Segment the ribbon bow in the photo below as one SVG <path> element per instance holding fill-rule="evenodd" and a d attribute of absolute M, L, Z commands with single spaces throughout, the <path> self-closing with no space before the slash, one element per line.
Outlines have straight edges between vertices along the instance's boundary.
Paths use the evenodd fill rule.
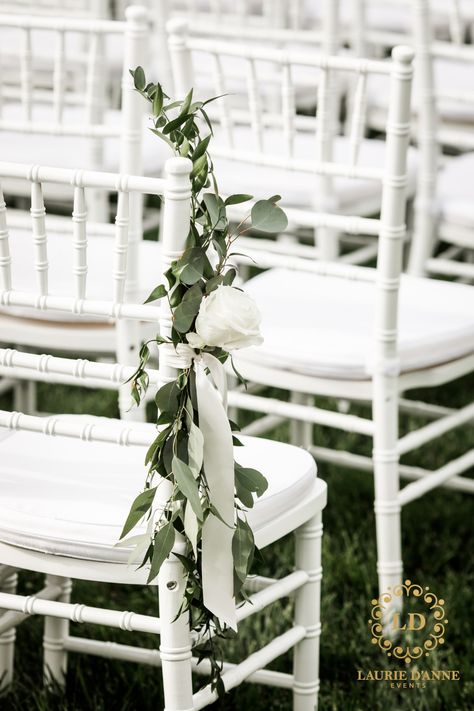
<path fill-rule="evenodd" d="M 165 343 L 161 350 L 162 362 L 168 366 L 180 369 L 193 367 L 196 377 L 196 388 L 199 419 L 199 427 L 203 436 L 203 461 L 210 501 L 222 520 L 210 511 L 202 527 L 202 568 L 203 600 L 206 607 L 223 623 L 236 630 L 237 626 L 235 606 L 232 542 L 234 531 L 234 463 L 232 434 L 227 415 L 227 387 L 225 371 L 221 362 L 211 354 L 205 353 L 197 354 L 195 350 L 186 344 L 178 344 L 176 351 Z"/>

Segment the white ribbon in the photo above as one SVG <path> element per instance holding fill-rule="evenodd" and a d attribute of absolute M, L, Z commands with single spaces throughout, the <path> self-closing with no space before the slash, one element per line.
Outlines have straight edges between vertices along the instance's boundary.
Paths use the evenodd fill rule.
<path fill-rule="evenodd" d="M 236 630 L 237 624 L 234 594 L 232 541 L 234 532 L 234 464 L 232 434 L 227 415 L 227 389 L 225 371 L 221 362 L 212 355 L 205 353 L 198 355 L 189 345 L 179 344 L 176 353 L 171 345 L 161 349 L 166 365 L 179 368 L 193 367 L 196 377 L 196 386 L 199 421 L 199 427 L 202 433 L 204 454 L 203 460 L 210 501 L 222 520 L 210 512 L 202 527 L 202 568 L 203 600 L 206 607 L 223 623 Z"/>

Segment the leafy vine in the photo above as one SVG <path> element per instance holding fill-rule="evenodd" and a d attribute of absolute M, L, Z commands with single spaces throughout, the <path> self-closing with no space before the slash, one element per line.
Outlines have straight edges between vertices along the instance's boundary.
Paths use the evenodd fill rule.
<path fill-rule="evenodd" d="M 233 285 L 237 274 L 236 268 L 229 262 L 235 240 L 250 228 L 271 233 L 282 232 L 287 226 L 287 217 L 278 205 L 279 196 L 255 202 L 247 216 L 233 229 L 227 215 L 227 207 L 254 200 L 252 195 L 234 194 L 225 199 L 220 196 L 211 157 L 208 150 L 214 129 L 205 108 L 211 101 L 193 101 L 193 90 L 181 101 L 171 101 L 159 84 L 147 83 L 143 68 L 131 70 L 136 90 L 152 105 L 153 133 L 168 144 L 174 155 L 186 157 L 192 161 L 191 184 L 191 216 L 185 251 L 165 273 L 166 283 L 160 283 L 151 293 L 145 303 L 167 298 L 172 316 L 171 338 L 160 335 L 142 345 L 138 367 L 131 379 L 131 392 L 137 406 L 145 396 L 149 383 L 147 368 L 152 348 L 166 343 L 176 349 L 185 346 L 197 354 L 209 353 L 222 363 L 233 358 L 229 351 L 243 343 L 221 343 L 197 333 L 197 320 L 211 297 L 224 287 L 232 290 L 230 296 L 244 294 Z M 211 502 L 203 457 L 203 435 L 199 425 L 199 410 L 196 393 L 196 374 L 192 366 L 179 369 L 175 380 L 160 387 L 155 396 L 158 414 L 156 423 L 158 432 L 146 455 L 148 473 L 144 489 L 133 502 L 121 535 L 122 540 L 144 519 L 148 523 L 146 533 L 126 539 L 120 544 L 134 546 L 132 559 L 149 567 L 148 583 L 156 578 L 163 563 L 172 551 L 177 533 L 184 537 L 186 545 L 185 553 L 179 557 L 187 576 L 182 611 L 189 612 L 191 629 L 198 633 L 200 644 L 195 649 L 200 659 L 209 659 L 211 667 L 211 686 L 221 694 L 225 691 L 221 678 L 222 660 L 219 641 L 232 632 L 204 604 L 202 579 L 202 527 L 209 514 L 222 518 Z M 235 479 L 233 553 L 234 577 L 234 593 L 236 600 L 245 599 L 244 585 L 254 558 L 255 547 L 253 534 L 244 514 L 267 489 L 267 482 L 262 473 L 234 462 Z M 154 483 L 157 476 L 172 484 L 172 494 L 159 511 L 154 503 L 159 481 Z M 233 434 L 233 445 L 242 445 Z M 203 128 L 209 132 L 204 138 L 200 133 Z M 233 432 L 239 429 L 229 421 Z"/>

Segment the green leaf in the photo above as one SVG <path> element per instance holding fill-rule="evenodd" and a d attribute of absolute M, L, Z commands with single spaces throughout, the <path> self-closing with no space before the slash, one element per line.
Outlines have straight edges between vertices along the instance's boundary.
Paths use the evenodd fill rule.
<path fill-rule="evenodd" d="M 277 206 L 272 202 L 268 200 L 260 200 L 253 206 L 251 211 L 252 227 L 263 232 L 278 233 L 283 232 L 286 228 L 288 224 L 288 220 L 286 215 L 281 208 Z"/>
<path fill-rule="evenodd" d="M 224 277 L 223 282 L 224 285 L 228 286 L 232 285 L 233 282 L 237 274 L 237 272 L 235 268 L 231 268 L 225 273 Z"/>
<path fill-rule="evenodd" d="M 172 465 L 172 470 L 175 477 L 176 484 L 181 492 L 190 504 L 199 521 L 203 521 L 203 511 L 200 499 L 198 484 L 190 467 L 174 455 Z"/>
<path fill-rule="evenodd" d="M 200 173 L 203 168 L 203 167 L 207 165 L 207 156 L 204 154 L 199 157 L 195 160 L 193 160 L 193 167 L 191 173 L 191 177 L 195 177 L 196 176 Z"/>
<path fill-rule="evenodd" d="M 180 147 L 180 155 L 183 157 L 187 157 L 189 150 L 190 146 L 189 141 L 185 137 Z"/>
<path fill-rule="evenodd" d="M 192 88 L 188 93 L 183 101 L 181 108 L 180 114 L 183 115 L 188 115 L 189 110 L 192 102 L 193 90 Z"/>
<path fill-rule="evenodd" d="M 254 504 L 254 500 L 252 492 L 247 489 L 241 485 L 236 478 L 235 484 L 236 494 L 244 506 L 249 509 L 253 508 Z"/>
<path fill-rule="evenodd" d="M 269 198 L 267 198 L 268 201 L 274 203 L 279 202 L 282 198 L 280 197 L 282 196 L 277 194 Z"/>
<path fill-rule="evenodd" d="M 226 216 L 224 203 L 221 198 L 212 193 L 205 193 L 203 197 L 203 201 L 207 210 L 212 228 L 217 230 L 222 229 L 225 227 Z"/>
<path fill-rule="evenodd" d="M 175 541 L 175 531 L 171 522 L 168 522 L 161 528 L 157 532 L 154 537 L 154 541 L 152 561 L 147 583 L 150 583 L 157 576 L 164 561 L 167 559 L 171 552 Z"/>
<path fill-rule="evenodd" d="M 154 441 L 150 446 L 146 454 L 145 459 L 145 466 L 152 462 L 158 449 L 162 446 L 167 437 L 171 431 L 171 427 L 166 427 L 159 433 Z M 171 413 L 165 413 L 169 419 Z M 160 422 L 157 424 L 169 424 L 169 422 L 167 423 Z M 161 414 L 159 420 L 162 420 Z"/>
<path fill-rule="evenodd" d="M 167 383 L 158 390 L 155 396 L 155 402 L 160 412 L 164 412 L 175 413 L 178 409 L 179 405 L 180 391 L 175 380 L 171 382 Z"/>
<path fill-rule="evenodd" d="M 205 110 L 201 107 L 200 110 L 201 114 L 206 122 L 209 129 L 211 133 L 212 136 L 213 134 L 213 129 L 212 124 L 210 120 L 208 115 Z"/>
<path fill-rule="evenodd" d="M 210 293 L 223 283 L 224 279 L 221 275 L 216 275 L 207 281 L 206 284 L 205 288 L 206 294 Z"/>
<path fill-rule="evenodd" d="M 141 66 L 137 66 L 135 70 L 131 73 L 133 77 L 134 81 L 134 85 L 136 89 L 140 91 L 144 91 L 146 86 L 146 80 L 144 71 Z"/>
<path fill-rule="evenodd" d="M 153 290 L 145 301 L 144 304 L 154 301 L 158 300 L 162 298 L 167 295 L 167 291 L 165 286 L 162 284 L 160 284 Z"/>
<path fill-rule="evenodd" d="M 247 522 L 242 519 L 238 519 L 232 542 L 232 547 L 235 573 L 243 585 L 250 569 L 253 560 L 254 542 L 254 537 L 251 529 Z"/>
<path fill-rule="evenodd" d="M 161 85 L 157 84 L 156 88 L 156 92 L 154 96 L 153 103 L 153 114 L 156 116 L 160 116 L 163 106 L 163 93 Z"/>
<path fill-rule="evenodd" d="M 183 299 L 175 309 L 174 311 L 173 318 L 174 327 L 181 333 L 186 333 L 190 328 L 194 320 L 198 313 L 200 305 L 203 295 L 201 291 L 200 285 L 196 283 L 184 295 Z"/>
<path fill-rule="evenodd" d="M 187 501 L 185 506 L 184 523 L 184 528 L 186 535 L 188 539 L 191 544 L 194 554 L 197 558 L 197 543 L 199 531 L 199 525 L 197 517 L 193 510 L 191 505 L 189 501 Z"/>
<path fill-rule="evenodd" d="M 199 476 L 203 463 L 204 440 L 202 432 L 192 420 L 188 418 L 188 428 L 189 432 L 188 447 L 188 457 L 189 465 L 195 477 Z"/>
<path fill-rule="evenodd" d="M 230 195 L 225 201 L 225 206 L 239 204 L 253 199 L 253 195 L 243 194 L 233 194 L 235 195 Z"/>
<path fill-rule="evenodd" d="M 120 536 L 121 539 L 128 534 L 151 508 L 157 487 L 147 489 L 138 495 L 132 503 L 129 513 Z"/>
<path fill-rule="evenodd" d="M 182 115 L 180 114 L 179 116 L 168 123 L 163 129 L 163 134 L 169 134 L 178 128 L 190 118 L 189 114 Z"/>
<path fill-rule="evenodd" d="M 196 162 L 198 158 L 204 155 L 206 151 L 212 136 L 210 134 L 200 141 L 196 147 L 193 153 L 192 158 L 193 162 Z"/>
<path fill-rule="evenodd" d="M 268 481 L 257 469 L 243 467 L 236 462 L 235 465 L 235 477 L 238 482 L 248 490 L 255 493 L 259 497 L 268 489 Z"/>
<path fill-rule="evenodd" d="M 174 270 L 174 274 L 179 278 L 182 283 L 189 285 L 193 285 L 203 277 L 205 273 L 212 271 L 212 269 L 205 251 L 200 247 L 194 247 L 189 250 L 186 250 L 176 264 Z"/>

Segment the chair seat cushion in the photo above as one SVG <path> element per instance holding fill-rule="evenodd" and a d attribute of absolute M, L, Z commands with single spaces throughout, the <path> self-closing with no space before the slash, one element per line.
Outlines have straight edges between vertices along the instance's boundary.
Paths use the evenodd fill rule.
<path fill-rule="evenodd" d="M 34 164 L 73 169 L 96 169 L 91 160 L 91 140 L 85 137 L 48 134 L 28 132 L 28 133 L 3 130 L 0 133 L 0 153 L 2 161 Z M 161 174 L 165 160 L 172 156 L 172 152 L 165 142 L 155 136 L 144 128 L 152 125 L 148 118 L 144 116 L 143 145 L 142 150 L 143 168 L 146 175 L 155 177 Z M 119 172 L 119 162 L 120 154 L 119 145 L 120 137 L 104 138 L 103 143 L 104 157 L 100 169 L 109 172 Z M 64 112 L 63 122 L 65 126 L 86 124 L 86 115 L 84 109 L 77 107 L 67 107 Z M 47 105 L 36 105 L 33 110 L 32 120 L 40 124 L 46 124 L 54 121 L 52 108 Z M 23 122 L 25 120 L 22 108 L 19 104 L 7 104 L 2 112 L 2 120 Z M 121 126 L 122 114 L 117 110 L 107 110 L 103 123 L 116 128 Z"/>
<path fill-rule="evenodd" d="M 114 241 L 113 237 L 96 235 L 88 237 L 88 253 L 87 298 L 94 300 L 111 300 L 113 296 L 113 283 Z M 73 247 L 72 234 L 67 233 L 50 232 L 48 236 L 49 294 L 59 296 L 74 296 L 73 261 Z M 31 292 L 36 282 L 32 236 L 29 231 L 18 229 L 12 229 L 9 236 L 10 250 L 12 258 L 12 286 L 14 290 Z M 147 240 L 139 242 L 139 298 L 138 303 L 142 303 L 156 285 L 161 281 L 162 275 L 160 264 L 161 244 Z M 19 307 L 1 307 L 0 311 L 12 315 L 40 319 L 68 322 L 76 320 L 88 321 L 99 320 L 89 316 L 82 317 L 67 313 Z M 71 223 L 69 219 L 68 225 L 71 230 Z"/>
<path fill-rule="evenodd" d="M 460 226 L 474 229 L 474 152 L 450 158 L 440 173 L 438 180 L 438 196 L 441 218 L 445 221 Z M 474 247 L 474 235 L 473 242 Z"/>
<path fill-rule="evenodd" d="M 240 364 L 244 373 L 246 362 L 312 376 L 343 379 L 367 379 L 373 370 L 373 332 L 375 287 L 373 283 L 336 278 L 279 269 L 267 271 L 247 282 L 245 289 L 256 301 L 262 313 L 262 332 L 265 342 L 260 346 L 235 352 L 236 367 Z M 399 350 L 402 371 L 415 370 L 442 363 L 473 352 L 474 348 L 474 291 L 471 286 L 434 280 L 401 276 Z"/>
<path fill-rule="evenodd" d="M 351 214 L 372 214 L 380 209 L 381 183 L 378 181 L 338 177 L 333 180 L 332 204 L 328 206 L 318 202 L 320 178 L 307 172 L 258 165 L 241 163 L 231 160 L 214 157 L 215 171 L 221 191 L 225 194 L 238 193 L 250 193 L 259 199 L 276 194 L 282 195 L 282 206 L 326 210 L 336 209 L 341 212 Z M 373 139 L 367 139 L 362 142 L 359 157 L 360 166 L 383 169 L 385 161 L 385 142 Z M 315 138 L 312 132 L 297 131 L 294 149 L 295 158 L 302 160 L 315 160 Z M 264 150 L 271 155 L 281 155 L 283 143 L 281 131 L 267 129 L 264 136 Z M 340 136 L 335 138 L 333 155 L 336 162 L 348 164 L 350 153 L 349 141 L 347 137 Z M 256 150 L 255 140 L 249 128 L 239 127 L 235 132 L 235 146 L 241 146 L 247 151 Z M 415 187 L 417 153 L 415 149 L 409 149 L 409 173 L 408 194 L 413 194 Z M 215 145 L 219 145 L 220 136 L 217 131 Z"/>
<path fill-rule="evenodd" d="M 132 502 L 143 488 L 146 474 L 144 463 L 145 449 L 140 447 L 120 447 L 116 445 L 92 443 L 61 437 L 46 437 L 33 433 L 0 430 L 0 541 L 36 551 L 82 559 L 110 562 L 127 562 L 130 550 L 115 546 Z M 235 449 L 236 460 L 244 466 L 256 468 L 267 477 L 270 486 L 247 516 L 254 532 L 276 519 L 292 505 L 301 502 L 311 490 L 315 480 L 316 468 L 313 458 L 305 451 L 286 444 L 262 439 L 242 437 L 243 446 Z M 157 434 L 154 425 L 140 425 L 148 430 L 151 443 Z M 134 533 L 144 532 L 145 525 L 138 529 Z"/>

